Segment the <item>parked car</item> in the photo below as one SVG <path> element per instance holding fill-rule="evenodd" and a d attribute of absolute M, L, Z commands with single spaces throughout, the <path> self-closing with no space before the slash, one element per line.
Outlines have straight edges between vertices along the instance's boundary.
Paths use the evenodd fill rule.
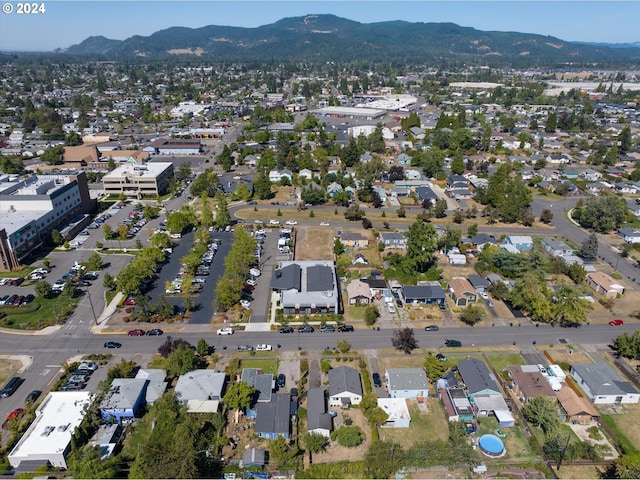
<path fill-rule="evenodd" d="M 443 362 L 446 362 L 447 360 L 446 356 L 441 353 L 439 353 L 434 356 L 439 360 Z"/>
<path fill-rule="evenodd" d="M 320 226 L 329 226 L 331 225 L 327 222 L 322 222 L 321 221 Z"/>
<path fill-rule="evenodd" d="M 224 327 L 226 328 L 221 328 L 217 330 L 217 335 L 233 335 L 234 333 L 234 329 L 230 327 Z"/>
<path fill-rule="evenodd" d="M 286 383 L 286 376 L 282 373 L 280 373 L 277 378 L 277 384 L 278 388 L 284 388 Z"/>
<path fill-rule="evenodd" d="M 256 280 L 252 279 L 245 280 L 247 285 L 255 287 L 257 284 Z"/>
<path fill-rule="evenodd" d="M 130 306 L 134 306 L 136 305 L 136 301 L 135 298 L 131 297 L 128 297 L 123 303 L 123 305 Z"/>
<path fill-rule="evenodd" d="M 64 391 L 78 391 L 83 390 L 86 386 L 86 384 L 82 383 L 72 383 L 70 382 L 65 384 L 60 388 Z"/>
<path fill-rule="evenodd" d="M 624 323 L 622 319 L 616 319 L 609 322 L 610 327 L 611 326 L 622 326 Z"/>
<path fill-rule="evenodd" d="M 144 330 L 140 329 L 136 329 L 128 331 L 127 335 L 130 336 L 144 336 L 145 334 Z"/>
<path fill-rule="evenodd" d="M 94 371 L 98 369 L 98 365 L 94 364 L 96 363 L 87 362 L 83 362 L 76 368 L 81 369 L 85 369 Z"/>
<path fill-rule="evenodd" d="M 382 385 L 381 378 L 379 374 L 379 373 L 376 372 L 372 374 L 373 379 L 373 383 L 375 387 L 381 387 Z"/>
<path fill-rule="evenodd" d="M 72 375 L 69 379 L 69 383 L 84 383 L 88 381 L 90 376 L 86 375 Z"/>
<path fill-rule="evenodd" d="M 25 399 L 25 403 L 34 402 L 41 396 L 42 392 L 43 391 L 37 390 L 33 390 L 27 395 Z"/>
<path fill-rule="evenodd" d="M 11 412 L 7 417 L 5 421 L 2 425 L 2 429 L 7 429 L 10 421 L 15 418 L 23 415 L 25 411 L 25 409 L 21 408 L 17 408 Z"/>
<path fill-rule="evenodd" d="M 320 329 L 321 332 L 335 332 L 335 327 L 331 325 L 324 325 L 326 326 L 322 326 Z"/>
<path fill-rule="evenodd" d="M 430 325 L 425 327 L 425 331 L 438 331 L 439 329 L 439 327 L 435 325 Z"/>
<path fill-rule="evenodd" d="M 299 332 L 304 333 L 311 333 L 315 331 L 314 327 L 313 327 L 310 325 L 303 325 L 305 326 L 300 326 L 298 329 Z"/>
<path fill-rule="evenodd" d="M 147 331 L 146 334 L 148 336 L 158 336 L 163 335 L 163 330 L 159 329 L 155 328 L 157 329 L 152 329 Z"/>
<path fill-rule="evenodd" d="M 388 312 L 391 314 L 395 314 L 396 312 L 395 306 L 391 303 L 388 303 L 386 304 Z"/>
<path fill-rule="evenodd" d="M 254 348 L 250 345 L 244 344 L 240 344 L 242 345 L 238 345 L 237 350 L 240 351 L 252 351 L 253 349 Z"/>
<path fill-rule="evenodd" d="M 292 327 L 288 326 L 284 326 L 279 329 L 279 332 L 282 334 L 294 333 L 294 329 Z"/>
<path fill-rule="evenodd" d="M 445 345 L 449 347 L 461 347 L 463 343 L 457 340 L 449 339 L 445 339 Z"/>
<path fill-rule="evenodd" d="M 104 348 L 115 349 L 121 348 L 121 343 L 110 341 L 104 343 Z"/>
<path fill-rule="evenodd" d="M 268 344 L 257 344 L 255 348 L 256 351 L 272 351 L 272 345 Z"/>
<path fill-rule="evenodd" d="M 287 225 L 297 225 L 298 223 L 297 221 L 293 220 L 289 220 L 284 223 Z"/>
<path fill-rule="evenodd" d="M 354 327 L 352 325 L 346 324 L 344 325 L 342 325 L 338 326 L 338 331 L 341 332 L 352 332 L 354 331 Z"/>
<path fill-rule="evenodd" d="M 23 306 L 24 305 L 31 303 L 35 298 L 36 297 L 32 294 L 29 294 L 25 296 L 22 302 Z"/>
<path fill-rule="evenodd" d="M 249 309 L 251 306 L 251 302 L 245 299 L 241 299 L 239 302 L 240 305 L 244 308 Z"/>

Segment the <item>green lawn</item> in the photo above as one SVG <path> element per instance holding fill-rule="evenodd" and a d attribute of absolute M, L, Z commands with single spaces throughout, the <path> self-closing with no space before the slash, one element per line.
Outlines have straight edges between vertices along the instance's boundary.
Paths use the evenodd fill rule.
<path fill-rule="evenodd" d="M 540 457 L 532 452 L 527 438 L 518 423 L 515 427 L 502 429 L 505 435 L 502 439 L 504 443 L 506 451 L 505 456 L 495 460 L 491 460 L 483 456 L 483 459 L 489 463 L 494 462 L 498 463 L 511 462 L 532 462 L 539 461 Z M 475 437 L 478 438 L 482 435 L 487 434 L 491 434 L 495 435 L 498 428 L 498 422 L 494 416 L 481 417 L 478 422 L 478 430 Z"/>
<path fill-rule="evenodd" d="M 49 325 L 53 325 L 62 321 L 68 317 L 74 310 L 80 299 L 61 296 L 51 299 L 45 299 L 41 297 L 37 297 L 31 304 L 19 307 L 7 306 L 0 307 L 0 313 L 6 314 L 0 321 L 0 327 L 33 330 L 39 329 Z"/>
<path fill-rule="evenodd" d="M 513 365 L 521 365 L 525 364 L 525 362 L 521 355 L 513 353 L 514 354 L 488 354 L 487 357 L 494 368 L 498 372 L 507 367 Z"/>
<path fill-rule="evenodd" d="M 272 373 L 277 376 L 278 370 L 278 360 L 271 358 L 262 358 L 256 357 L 254 358 L 245 358 L 241 359 L 240 369 L 247 368 L 256 368 L 261 369 L 265 373 Z M 262 352 L 257 352 L 257 355 L 261 354 Z M 270 352 L 263 352 L 269 354 Z"/>

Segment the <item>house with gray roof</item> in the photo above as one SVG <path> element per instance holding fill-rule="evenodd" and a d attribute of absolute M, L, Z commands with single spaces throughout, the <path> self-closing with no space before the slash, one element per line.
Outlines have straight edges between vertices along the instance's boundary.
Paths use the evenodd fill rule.
<path fill-rule="evenodd" d="M 271 401 L 272 396 L 272 392 L 274 388 L 274 377 L 272 373 L 263 373 L 262 369 L 256 368 L 243 368 L 240 381 L 244 382 L 256 389 L 258 395 L 256 401 L 260 403 Z"/>
<path fill-rule="evenodd" d="M 318 260 L 320 261 L 280 261 L 280 267 L 273 272 L 272 288 L 280 293 L 280 304 L 285 315 L 293 314 L 340 313 L 340 304 L 339 291 L 334 262 Z"/>
<path fill-rule="evenodd" d="M 435 192 L 430 187 L 426 186 L 422 186 L 420 187 L 416 187 L 415 190 L 419 202 L 422 202 L 427 199 L 430 203 L 434 204 L 439 198 Z"/>
<path fill-rule="evenodd" d="M 439 284 L 437 285 L 432 285 L 406 286 L 401 287 L 401 293 L 406 304 L 418 303 L 429 304 L 434 304 L 444 305 L 446 301 L 446 296 L 445 292 Z"/>
<path fill-rule="evenodd" d="M 100 409 L 101 417 L 106 421 L 114 421 L 120 424 L 125 419 L 134 419 L 144 405 L 145 392 L 149 381 L 147 379 L 123 378 L 115 378 L 112 382 L 110 387 L 100 405 Z"/>
<path fill-rule="evenodd" d="M 636 404 L 640 399 L 640 392 L 628 382 L 622 379 L 614 369 L 606 363 L 602 362 L 587 364 L 575 364 L 571 365 L 570 373 L 573 378 L 586 394 L 593 404 L 614 404 L 629 403 Z"/>
<path fill-rule="evenodd" d="M 222 393 L 225 381 L 225 373 L 207 369 L 200 369 L 185 373 L 179 377 L 174 389 L 176 397 L 179 402 L 187 406 L 187 411 L 195 413 L 214 413 L 218 411 L 219 405 L 222 398 Z"/>
<path fill-rule="evenodd" d="M 566 255 L 573 255 L 573 249 L 563 241 L 544 238 L 542 241 L 542 243 L 545 249 L 550 255 L 554 257 L 558 257 Z"/>
<path fill-rule="evenodd" d="M 477 292 L 481 293 L 488 289 L 491 283 L 479 275 L 475 274 L 470 274 L 467 278 L 470 284 L 474 287 Z"/>
<path fill-rule="evenodd" d="M 345 406 L 356 405 L 360 403 L 362 399 L 363 393 L 360 375 L 358 371 L 350 367 L 345 366 L 341 366 L 334 369 L 329 370 L 328 376 L 329 378 L 329 406 Z"/>
<path fill-rule="evenodd" d="M 472 398 L 474 404 L 477 408 L 478 415 L 486 415 L 497 412 L 508 412 L 508 407 L 503 397 L 495 377 L 484 362 L 475 358 L 467 358 L 458 362 L 457 368 L 468 393 Z"/>
<path fill-rule="evenodd" d="M 256 420 L 254 428 L 255 434 L 262 438 L 274 440 L 281 436 L 288 440 L 290 435 L 291 427 L 290 403 L 291 399 L 289 394 L 285 394 L 279 393 L 274 396 L 269 403 L 259 403 L 256 408 Z"/>
<path fill-rule="evenodd" d="M 152 404 L 165 393 L 168 383 L 166 380 L 166 371 L 162 369 L 140 369 L 137 373 L 135 379 L 144 379 L 149 380 L 146 390 L 145 397 L 145 404 Z"/>
<path fill-rule="evenodd" d="M 459 361 L 457 367 L 460 375 L 469 393 L 474 396 L 498 394 L 502 395 L 494 376 L 490 371 L 484 362 L 473 357 L 465 359 Z"/>
<path fill-rule="evenodd" d="M 311 388 L 307 393 L 307 429 L 309 433 L 318 433 L 328 438 L 330 435 L 333 428 L 332 417 L 327 411 L 326 404 L 325 391 L 323 387 L 319 387 L 315 388 Z"/>
<path fill-rule="evenodd" d="M 385 248 L 390 248 L 406 250 L 407 246 L 407 239 L 402 233 L 396 232 L 381 232 L 379 235 L 381 241 L 384 245 Z"/>
<path fill-rule="evenodd" d="M 619 229 L 617 233 L 626 243 L 640 243 L 640 229 L 628 227 L 624 227 Z"/>
<path fill-rule="evenodd" d="M 420 399 L 425 400 L 428 396 L 428 380 L 425 371 L 419 368 L 395 368 L 385 370 L 385 379 L 390 398 Z"/>

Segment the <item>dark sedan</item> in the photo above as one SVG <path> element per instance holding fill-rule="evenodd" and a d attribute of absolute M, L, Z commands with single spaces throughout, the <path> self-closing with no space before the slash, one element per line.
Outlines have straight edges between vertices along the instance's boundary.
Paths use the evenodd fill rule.
<path fill-rule="evenodd" d="M 104 343 L 104 348 L 113 349 L 117 349 L 122 347 L 121 343 L 110 341 Z"/>

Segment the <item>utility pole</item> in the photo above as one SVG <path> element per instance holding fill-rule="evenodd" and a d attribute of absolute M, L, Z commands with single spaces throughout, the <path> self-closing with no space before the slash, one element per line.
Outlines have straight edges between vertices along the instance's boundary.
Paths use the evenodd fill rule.
<path fill-rule="evenodd" d="M 95 325 L 98 325 L 98 322 L 94 307 L 93 305 L 91 296 L 89 288 L 87 288 L 87 295 L 92 313 L 93 315 Z"/>

